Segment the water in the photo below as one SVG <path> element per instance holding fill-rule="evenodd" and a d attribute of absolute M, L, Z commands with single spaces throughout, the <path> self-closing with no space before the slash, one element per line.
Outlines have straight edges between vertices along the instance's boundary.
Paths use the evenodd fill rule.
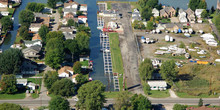
<path fill-rule="evenodd" d="M 76 0 L 76 2 L 89 5 L 88 6 L 88 20 L 89 26 L 91 29 L 91 33 L 90 46 L 91 51 L 90 56 L 91 60 L 93 60 L 94 64 L 94 70 L 91 74 L 91 76 L 94 80 L 98 80 L 102 81 L 103 84 L 106 85 L 106 90 L 113 90 L 113 82 L 109 83 L 108 78 L 108 76 L 104 74 L 104 67 L 102 54 L 100 51 L 100 47 L 99 30 L 97 30 L 97 17 L 96 12 L 98 11 L 96 3 L 96 0 Z M 22 3 L 20 7 L 18 8 L 17 9 L 14 14 L 14 29 L 15 30 L 11 31 L 11 37 L 8 37 L 4 43 L 1 47 L 1 49 L 5 50 L 9 48 L 13 43 L 15 40 L 19 24 L 18 17 L 20 11 L 25 9 L 27 3 L 32 2 L 43 3 L 47 3 L 47 0 L 22 0 Z M 165 5 L 168 5 L 176 7 L 174 8 L 179 7 L 185 9 L 187 9 L 187 4 L 189 0 L 160 0 L 161 3 Z M 209 8 L 212 6 L 216 6 L 216 0 L 206 0 Z M 129 1 L 127 0 L 120 0 L 123 1 Z M 138 1 L 136 0 L 129 0 L 132 1 Z M 107 0 L 102 0 L 105 1 Z M 119 0 L 115 0 L 117 1 Z"/>

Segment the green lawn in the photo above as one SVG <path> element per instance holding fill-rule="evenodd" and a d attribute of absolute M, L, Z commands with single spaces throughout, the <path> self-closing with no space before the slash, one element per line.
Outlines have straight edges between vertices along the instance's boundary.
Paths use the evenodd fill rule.
<path fill-rule="evenodd" d="M 0 94 L 0 98 L 1 100 L 4 99 L 24 99 L 25 97 L 25 91 L 24 93 L 10 94 Z"/>
<path fill-rule="evenodd" d="M 170 96 L 169 92 L 167 91 L 169 90 L 161 91 L 155 90 L 151 90 L 149 95 L 148 96 L 155 98 L 165 98 Z"/>
<path fill-rule="evenodd" d="M 89 61 L 87 59 L 86 61 L 82 61 L 80 62 L 82 66 L 90 66 L 88 65 Z"/>
<path fill-rule="evenodd" d="M 18 36 L 20 37 L 16 36 L 16 39 L 14 43 L 17 44 L 21 43 L 20 42 L 20 40 L 23 40 L 22 37 Z"/>
<path fill-rule="evenodd" d="M 176 92 L 176 95 L 181 98 L 217 98 L 218 96 L 219 95 L 214 95 L 202 94 L 198 96 L 189 95 L 189 94 L 182 92 Z"/>
<path fill-rule="evenodd" d="M 15 8 L 8 8 L 9 14 L 10 19 L 12 17 L 15 10 Z"/>
<path fill-rule="evenodd" d="M 120 92 L 104 92 L 103 95 L 105 95 L 106 98 L 116 98 L 117 96 Z M 133 93 L 129 92 L 130 95 L 133 95 L 131 94 Z"/>
<path fill-rule="evenodd" d="M 113 71 L 115 73 L 123 74 L 124 73 L 123 64 L 121 53 L 121 50 L 119 46 L 119 38 L 118 33 L 109 33 L 110 47 L 111 55 L 112 57 Z M 123 86 L 123 77 L 121 77 L 119 78 L 120 90 L 122 90 Z"/>
<path fill-rule="evenodd" d="M 20 3 L 16 3 L 12 4 L 12 7 L 16 7 L 20 5 Z"/>

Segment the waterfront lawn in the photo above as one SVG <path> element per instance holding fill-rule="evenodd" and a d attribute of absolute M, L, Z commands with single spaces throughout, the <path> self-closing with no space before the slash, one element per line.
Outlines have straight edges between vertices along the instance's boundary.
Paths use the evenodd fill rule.
<path fill-rule="evenodd" d="M 82 66 L 90 66 L 88 65 L 89 61 L 87 59 L 86 61 L 82 61 L 80 62 Z"/>
<path fill-rule="evenodd" d="M 23 41 L 23 38 L 19 36 L 16 36 L 16 39 L 14 43 L 17 44 L 19 44 L 22 39 Z"/>
<path fill-rule="evenodd" d="M 11 94 L 0 94 L 0 98 L 1 100 L 6 99 L 24 99 L 26 94 L 25 95 L 25 91 L 21 93 Z"/>
<path fill-rule="evenodd" d="M 165 98 L 170 96 L 169 92 L 167 91 L 169 90 L 161 91 L 155 90 L 151 90 L 148 96 L 155 98 Z"/>
<path fill-rule="evenodd" d="M 9 16 L 11 19 L 15 10 L 15 8 L 8 8 L 9 14 Z"/>
<path fill-rule="evenodd" d="M 118 33 L 109 33 L 110 48 L 112 60 L 113 71 L 114 73 L 118 73 L 122 75 L 120 76 L 123 76 L 124 71 L 123 67 L 123 63 L 121 54 L 121 50 L 119 46 L 119 37 Z M 122 90 L 123 86 L 123 77 L 121 77 L 119 78 L 119 82 L 121 82 L 119 86 L 120 86 L 120 90 Z"/>

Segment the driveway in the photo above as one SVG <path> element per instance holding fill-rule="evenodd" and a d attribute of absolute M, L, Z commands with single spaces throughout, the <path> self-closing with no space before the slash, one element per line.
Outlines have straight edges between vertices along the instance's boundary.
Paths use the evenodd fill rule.
<path fill-rule="evenodd" d="M 53 26 L 52 31 L 57 31 L 58 29 L 59 23 L 60 13 L 59 15 L 58 10 L 55 11 L 57 12 L 52 15 L 54 18 L 54 22 L 55 24 Z"/>

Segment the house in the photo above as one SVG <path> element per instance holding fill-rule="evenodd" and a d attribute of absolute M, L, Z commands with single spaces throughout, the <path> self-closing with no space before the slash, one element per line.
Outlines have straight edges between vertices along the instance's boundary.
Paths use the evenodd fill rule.
<path fill-rule="evenodd" d="M 71 8 L 78 9 L 79 4 L 76 2 L 71 1 L 67 3 L 64 3 L 64 8 Z"/>
<path fill-rule="evenodd" d="M 9 15 L 9 11 L 2 11 L 0 12 L 2 16 L 8 16 Z"/>
<path fill-rule="evenodd" d="M 70 77 L 70 75 L 73 75 L 73 71 L 72 67 L 66 66 L 62 67 L 58 72 L 58 76 L 61 77 Z"/>
<path fill-rule="evenodd" d="M 76 36 L 76 28 L 72 26 L 73 27 L 62 27 L 58 30 L 62 31 L 62 32 L 64 35 L 66 40 L 69 39 L 74 39 Z"/>
<path fill-rule="evenodd" d="M 39 54 L 41 50 L 41 46 L 37 45 L 35 45 L 30 47 L 29 47 L 22 50 L 22 54 L 23 53 L 25 58 L 36 58 L 40 57 L 40 54 Z"/>
<path fill-rule="evenodd" d="M 24 43 L 26 47 L 30 47 L 33 46 L 38 45 L 42 47 L 42 41 L 41 40 L 37 40 L 31 41 L 24 40 Z"/>
<path fill-rule="evenodd" d="M 216 9 L 219 10 L 220 10 L 220 4 L 219 0 L 217 0 L 217 5 Z"/>
<path fill-rule="evenodd" d="M 81 4 L 80 7 L 79 11 L 86 12 L 87 12 L 87 4 Z"/>
<path fill-rule="evenodd" d="M 158 11 L 155 7 L 152 11 L 154 17 L 158 17 L 160 13 L 159 10 Z"/>
<path fill-rule="evenodd" d="M 201 18 L 201 15 L 204 9 L 196 9 L 195 12 L 195 16 L 196 14 L 197 18 Z"/>
<path fill-rule="evenodd" d="M 85 16 L 81 15 L 83 16 L 78 16 L 78 23 L 82 24 L 86 24 L 87 22 L 87 16 Z"/>
<path fill-rule="evenodd" d="M 16 83 L 17 87 L 21 88 L 22 87 L 27 86 L 27 79 L 16 79 L 17 83 L 17 85 Z"/>
<path fill-rule="evenodd" d="M 187 22 L 186 13 L 183 9 L 180 9 L 178 13 L 179 13 L 179 21 L 182 23 L 186 23 Z"/>
<path fill-rule="evenodd" d="M 160 10 L 160 17 L 163 17 L 167 18 L 175 16 L 176 12 L 176 11 L 173 7 L 169 7 L 163 6 L 163 9 Z"/>
<path fill-rule="evenodd" d="M 21 3 L 21 0 L 9 0 L 16 3 Z"/>
<path fill-rule="evenodd" d="M 26 59 L 22 62 L 21 69 L 21 73 L 22 75 L 26 74 L 30 75 L 30 74 L 34 75 L 39 73 L 38 68 L 38 64 L 35 62 L 31 60 L 27 59 Z"/>
<path fill-rule="evenodd" d="M 182 30 L 183 29 L 183 25 L 181 24 L 167 23 L 168 24 L 164 24 L 165 29 L 169 31 L 172 31 L 180 29 Z"/>
<path fill-rule="evenodd" d="M 147 81 L 148 85 L 150 86 L 151 90 L 166 90 L 167 86 L 167 85 L 166 81 L 160 80 L 156 80 L 158 81 Z"/>
<path fill-rule="evenodd" d="M 64 14 L 65 17 L 68 13 L 72 13 L 75 17 L 76 16 L 77 10 L 78 9 L 72 8 L 64 8 L 64 12 L 63 10 Z"/>
<path fill-rule="evenodd" d="M 34 83 L 30 82 L 27 84 L 27 87 L 31 90 L 35 90 L 37 87 L 38 86 Z"/>
<path fill-rule="evenodd" d="M 67 14 L 63 17 L 66 19 L 73 19 L 76 15 L 72 13 L 65 13 Z"/>
<path fill-rule="evenodd" d="M 48 14 L 36 13 L 34 13 L 35 17 L 35 19 L 36 23 L 40 23 L 46 25 L 48 27 L 50 27 L 50 16 L 49 18 Z"/>
<path fill-rule="evenodd" d="M 72 82 L 76 84 L 77 83 L 76 78 L 79 74 L 76 74 L 72 76 Z"/>
<path fill-rule="evenodd" d="M 195 23 L 196 20 L 194 11 L 193 11 L 189 8 L 186 10 L 185 11 L 187 15 L 188 21 L 191 23 Z"/>
<path fill-rule="evenodd" d="M 30 27 L 29 28 L 30 31 L 36 33 L 37 33 L 42 25 L 42 23 L 31 23 Z"/>
<path fill-rule="evenodd" d="M 202 107 L 187 107 L 186 110 L 219 110 L 219 108 L 211 108 L 204 106 L 200 106 Z"/>
<path fill-rule="evenodd" d="M 32 37 L 32 41 L 37 40 L 42 40 L 39 34 L 38 33 L 36 34 Z"/>
<path fill-rule="evenodd" d="M 105 10 L 107 10 L 107 3 L 101 2 L 99 2 L 97 3 L 99 11 L 101 12 Z"/>
<path fill-rule="evenodd" d="M 10 1 L 6 0 L 0 0 L 0 8 L 7 8 L 8 6 L 8 2 Z"/>

